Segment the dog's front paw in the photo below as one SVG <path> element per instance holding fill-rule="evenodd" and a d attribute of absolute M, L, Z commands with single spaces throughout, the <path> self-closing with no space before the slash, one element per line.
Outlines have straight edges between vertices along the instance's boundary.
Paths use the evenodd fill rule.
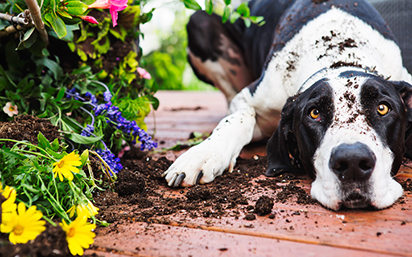
<path fill-rule="evenodd" d="M 225 169 L 229 168 L 229 170 L 233 169 L 236 162 L 236 156 L 231 156 L 226 153 L 219 151 L 206 142 L 204 142 L 199 145 L 193 147 L 178 158 L 176 160 L 163 175 L 168 183 L 169 186 L 174 187 L 189 187 L 198 184 L 203 184 L 212 182 L 216 177 L 221 175 Z"/>

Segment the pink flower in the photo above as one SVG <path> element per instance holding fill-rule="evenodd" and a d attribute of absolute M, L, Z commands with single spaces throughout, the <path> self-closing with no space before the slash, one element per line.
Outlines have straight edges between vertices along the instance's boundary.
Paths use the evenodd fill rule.
<path fill-rule="evenodd" d="M 151 77 L 150 73 L 145 70 L 145 69 L 138 67 L 137 66 L 137 71 L 139 74 L 141 78 L 147 79 L 151 79 Z"/>
<path fill-rule="evenodd" d="M 11 102 L 7 102 L 3 109 L 3 111 L 11 117 L 18 114 L 18 107 L 17 105 L 13 105 Z"/>
<path fill-rule="evenodd" d="M 124 10 L 127 6 L 127 0 L 96 0 L 93 4 L 89 5 L 89 9 L 93 8 L 100 9 L 109 9 L 112 17 L 113 27 L 117 26 L 118 12 Z"/>
<path fill-rule="evenodd" d="M 97 24 L 98 24 L 98 22 L 94 17 L 90 16 L 80 16 L 81 19 L 90 23 Z"/>
<path fill-rule="evenodd" d="M 128 151 L 130 151 L 130 147 L 128 146 L 126 146 L 122 149 L 121 150 L 118 154 L 118 158 L 122 158 L 124 154 Z"/>

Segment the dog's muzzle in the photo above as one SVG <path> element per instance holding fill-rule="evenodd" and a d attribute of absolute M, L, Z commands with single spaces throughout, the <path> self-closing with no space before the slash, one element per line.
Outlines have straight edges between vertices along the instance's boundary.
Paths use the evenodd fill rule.
<path fill-rule="evenodd" d="M 341 182 L 341 193 L 346 196 L 343 200 L 341 204 L 349 208 L 360 208 L 370 206 L 368 183 L 368 181 L 372 174 L 376 163 L 376 157 L 375 155 L 368 146 L 359 142 L 354 144 L 342 144 L 334 148 L 331 155 L 329 163 L 331 169 L 337 176 Z"/>

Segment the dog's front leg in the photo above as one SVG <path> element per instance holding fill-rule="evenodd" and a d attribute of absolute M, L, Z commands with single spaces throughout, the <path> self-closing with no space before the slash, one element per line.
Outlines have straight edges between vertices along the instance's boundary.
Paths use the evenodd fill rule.
<path fill-rule="evenodd" d="M 254 108 L 250 105 L 247 99 L 250 95 L 247 89 L 235 96 L 230 105 L 231 114 L 220 121 L 216 128 L 213 131 L 210 137 L 198 145 L 193 147 L 179 157 L 163 174 L 167 181 L 169 186 L 177 187 L 179 186 L 188 187 L 199 183 L 202 184 L 212 182 L 214 178 L 221 175 L 227 168 L 231 171 L 242 148 L 252 140 L 254 128 L 256 123 Z"/>

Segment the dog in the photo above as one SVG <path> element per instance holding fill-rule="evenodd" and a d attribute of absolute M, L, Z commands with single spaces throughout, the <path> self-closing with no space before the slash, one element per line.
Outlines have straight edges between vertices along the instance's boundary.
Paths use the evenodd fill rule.
<path fill-rule="evenodd" d="M 181 155 L 163 174 L 170 187 L 186 187 L 211 182 L 226 170 L 231 171 L 242 148 L 253 141 L 268 139 L 267 147 L 268 165 L 266 176 L 276 176 L 284 172 L 292 172 L 297 169 L 304 169 L 313 180 L 311 187 L 311 196 L 327 208 L 338 211 L 341 207 L 352 208 L 371 207 L 381 209 L 391 206 L 403 193 L 402 187 L 394 178 L 400 167 L 403 157 L 412 158 L 412 78 L 402 63 L 401 52 L 392 33 L 380 15 L 367 1 L 357 0 L 255 0 L 248 3 L 251 15 L 264 17 L 266 23 L 262 26 L 245 26 L 242 20 L 222 24 L 220 17 L 199 11 L 192 15 L 187 26 L 188 36 L 188 59 L 195 73 L 200 79 L 222 90 L 229 102 L 230 115 L 222 119 L 209 138 Z"/>

